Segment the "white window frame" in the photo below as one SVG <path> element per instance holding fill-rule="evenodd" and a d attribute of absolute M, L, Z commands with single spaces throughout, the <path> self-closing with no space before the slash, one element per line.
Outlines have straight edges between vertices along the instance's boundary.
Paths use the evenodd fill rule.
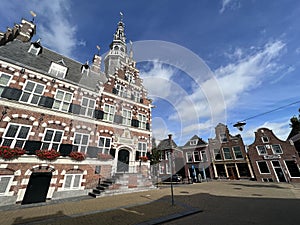
<path fill-rule="evenodd" d="M 0 175 L 0 184 L 2 179 L 3 178 L 7 178 L 7 177 L 11 179 L 8 181 L 8 182 L 4 192 L 0 192 L 0 196 L 4 196 L 8 195 L 9 191 L 13 181 L 14 176 L 12 175 Z"/>
<path fill-rule="evenodd" d="M 38 55 L 38 54 L 40 51 L 41 47 L 38 47 L 38 48 L 33 45 L 35 44 L 31 44 L 30 49 L 29 47 L 28 53 L 30 53 L 34 55 Z"/>
<path fill-rule="evenodd" d="M 201 157 L 201 161 L 203 162 L 207 162 L 208 161 L 207 154 L 206 150 L 201 150 L 200 153 Z"/>
<path fill-rule="evenodd" d="M 193 152 L 186 152 L 186 162 L 190 163 L 193 162 L 194 158 L 193 160 Z M 191 160 L 190 161 L 190 159 L 191 159 Z"/>
<path fill-rule="evenodd" d="M 200 162 L 201 160 L 201 153 L 200 155 L 199 151 L 193 151 L 193 158 L 194 162 Z M 196 160 L 196 156 L 194 155 L 197 155 L 198 154 L 198 156 L 199 160 Z M 195 154 L 196 152 L 197 154 Z"/>
<path fill-rule="evenodd" d="M 146 115 L 142 114 L 138 114 L 139 122 L 139 128 L 144 129 L 146 129 L 147 117 Z"/>
<path fill-rule="evenodd" d="M 80 114 L 81 115 L 83 115 L 89 117 L 93 117 L 93 114 L 95 109 L 96 101 L 93 99 L 85 97 L 82 97 L 81 103 Z M 88 101 L 87 102 L 87 105 L 83 105 L 84 100 Z M 92 102 L 92 107 L 91 105 Z"/>
<path fill-rule="evenodd" d="M 1 95 L 2 93 L 4 88 L 9 86 L 10 83 L 12 79 L 12 75 L 10 75 L 6 73 L 1 73 L 0 71 L 0 80 L 1 80 L 2 75 L 6 76 L 10 77 L 9 78 L 6 84 L 1 84 L 1 81 L 0 84 L 0 97 L 1 99 Z"/>
<path fill-rule="evenodd" d="M 267 162 L 268 161 L 256 161 L 257 167 L 259 171 L 260 174 L 271 174 L 270 168 Z M 266 163 L 267 167 L 268 167 L 269 173 L 263 173 L 261 172 L 259 164 L 257 163 L 262 162 Z"/>
<path fill-rule="evenodd" d="M 140 103 L 140 101 L 141 97 L 139 96 L 141 96 L 139 91 L 134 90 L 132 93 L 134 97 L 133 98 L 135 99 L 132 99 L 136 102 Z"/>
<path fill-rule="evenodd" d="M 190 145 L 197 145 L 198 140 L 190 140 Z"/>
<path fill-rule="evenodd" d="M 118 84 L 116 85 L 117 95 L 121 97 L 126 97 L 127 95 L 125 86 Z"/>
<path fill-rule="evenodd" d="M 135 83 L 134 76 L 132 74 L 126 73 L 125 76 L 128 83 L 134 84 Z"/>
<path fill-rule="evenodd" d="M 90 135 L 88 134 L 75 132 L 74 134 L 73 145 L 77 146 L 78 147 L 77 151 L 80 152 L 82 152 L 86 154 L 87 152 L 87 148 L 89 145 Z M 86 144 L 82 144 L 82 141 L 84 136 L 85 136 L 89 137 L 87 138 L 87 142 Z M 80 141 L 79 143 L 75 143 L 76 139 L 76 135 L 80 136 Z"/>
<path fill-rule="evenodd" d="M 261 138 L 263 143 L 269 143 L 269 139 L 268 136 L 262 136 Z"/>
<path fill-rule="evenodd" d="M 222 149 L 224 160 L 232 160 L 233 159 L 231 151 L 232 150 L 228 147 L 223 147 Z M 229 151 L 230 158 L 226 158 L 225 155 L 224 149 L 228 149 Z"/>
<path fill-rule="evenodd" d="M 19 148 L 23 148 L 26 140 L 28 140 L 28 138 L 32 128 L 32 126 L 28 125 L 13 123 L 8 123 L 8 125 L 7 125 L 3 136 L 2 137 L 2 146 L 4 143 L 6 138 L 7 139 L 12 140 L 12 141 L 9 147 L 14 148 L 18 140 L 19 141 L 23 141 L 23 143 L 21 147 Z M 18 126 L 18 128 L 15 136 L 13 137 L 8 137 L 6 136 L 10 126 L 12 125 L 13 126 Z M 29 128 L 28 132 L 26 136 L 26 138 L 18 138 L 19 132 L 20 134 L 21 127 L 25 127 Z"/>
<path fill-rule="evenodd" d="M 62 143 L 63 138 L 64 134 L 64 130 L 55 129 L 49 128 L 47 128 L 44 132 L 42 143 L 41 149 L 44 150 L 49 149 L 47 150 L 56 149 L 52 147 L 54 146 L 52 145 L 57 145 L 57 150 L 56 148 L 57 152 L 59 148 L 61 143 Z M 52 136 L 50 141 L 46 141 L 45 139 L 47 131 L 51 131 L 49 130 L 54 131 L 54 132 Z M 57 141 L 53 141 L 55 136 L 57 132 L 62 132 L 62 134 L 59 142 Z M 43 148 L 44 144 L 49 144 L 48 148 Z"/>
<path fill-rule="evenodd" d="M 294 161 L 296 160 L 284 160 L 285 167 L 289 175 L 289 177 L 294 178 L 300 178 L 300 176 L 296 177 L 291 176 L 291 174 L 289 168 L 286 163 L 286 161 L 292 161 L 294 164 L 295 162 L 295 164 L 298 169 L 300 174 L 300 169 L 298 164 L 296 164 L 298 163 Z"/>
<path fill-rule="evenodd" d="M 221 161 L 222 159 L 222 154 L 220 149 L 215 149 L 213 150 L 214 160 L 217 161 Z M 216 159 L 216 152 L 217 150 L 219 155 L 220 155 L 220 159 Z"/>
<path fill-rule="evenodd" d="M 233 145 L 232 150 L 234 154 L 234 158 L 237 160 L 243 160 L 244 159 L 243 154 L 241 150 L 241 147 L 239 146 L 234 146 Z M 235 148 L 239 148 L 239 150 L 241 154 L 242 157 L 241 158 L 237 158 L 235 150 Z"/>
<path fill-rule="evenodd" d="M 52 62 L 50 67 L 48 73 L 54 76 L 61 78 L 65 78 L 66 72 L 67 74 L 67 70 L 68 68 L 66 67 L 61 65 L 54 62 Z"/>
<path fill-rule="evenodd" d="M 112 139 L 111 137 L 101 136 L 100 135 L 98 142 L 98 147 L 101 149 L 101 153 L 105 154 L 109 154 L 109 152 L 111 148 L 112 143 Z M 103 143 L 99 140 L 102 139 L 104 139 L 103 145 L 100 145 L 100 143 Z M 111 141 L 109 142 L 109 146 L 107 146 L 107 140 Z"/>
<path fill-rule="evenodd" d="M 83 174 L 65 174 L 64 178 L 63 189 L 66 190 L 76 190 L 81 189 L 81 185 L 83 177 Z M 67 179 L 68 176 L 72 176 L 71 177 L 70 187 L 66 187 L 66 183 Z M 74 186 L 74 184 L 76 176 L 79 177 L 77 176 L 81 177 L 79 179 L 78 186 Z"/>
<path fill-rule="evenodd" d="M 23 88 L 23 92 L 21 96 L 19 101 L 22 102 L 28 103 L 34 105 L 38 105 L 39 101 L 41 97 L 42 96 L 43 96 L 45 89 L 45 85 L 42 84 L 34 81 L 28 80 L 27 80 Z M 25 90 L 25 89 L 28 84 L 29 83 L 33 83 L 34 85 L 33 90 L 31 91 Z M 38 85 L 42 86 L 43 88 L 42 92 L 40 93 L 35 93 L 35 91 Z M 25 94 L 29 94 L 29 96 L 27 100 L 26 101 L 22 100 L 22 99 Z M 38 101 L 36 103 L 32 103 L 32 99 L 37 96 L 38 97 Z"/>
<path fill-rule="evenodd" d="M 260 145 L 256 146 L 256 148 L 259 156 L 260 155 L 267 155 L 267 149 L 265 145 Z M 259 147 L 264 147 L 265 153 L 261 153 L 261 150 L 259 150 Z"/>
<path fill-rule="evenodd" d="M 146 156 L 147 150 L 147 143 L 145 142 L 138 142 L 138 144 L 137 148 L 140 153 L 140 156 Z"/>
<path fill-rule="evenodd" d="M 115 107 L 115 106 L 108 104 L 104 104 L 104 108 L 103 112 L 104 110 L 103 120 L 106 121 L 112 122 L 114 121 Z M 108 107 L 108 111 L 107 109 L 106 107 Z"/>
<path fill-rule="evenodd" d="M 123 109 L 122 112 L 122 125 L 131 126 L 132 116 L 132 114 L 131 110 L 125 109 Z"/>
<path fill-rule="evenodd" d="M 282 154 L 283 154 L 283 152 L 282 148 L 280 144 L 273 144 L 271 145 L 272 151 L 273 153 L 277 155 Z M 279 153 L 275 152 L 274 148 L 272 147 L 274 146 L 276 146 L 274 145 L 279 146 L 281 152 Z"/>
<path fill-rule="evenodd" d="M 52 109 L 61 111 L 66 112 L 68 112 L 71 104 L 72 102 L 73 97 L 73 93 L 69 92 L 59 89 L 57 89 L 54 99 L 54 103 L 53 104 Z M 58 99 L 57 96 L 59 92 L 63 92 L 63 96 L 62 99 Z M 69 100 L 65 100 L 65 98 L 67 94 L 71 95 L 70 99 Z M 67 105 L 69 107 L 66 109 L 64 109 L 63 105 Z M 59 103 L 59 106 L 57 107 L 56 108 L 56 103 Z"/>

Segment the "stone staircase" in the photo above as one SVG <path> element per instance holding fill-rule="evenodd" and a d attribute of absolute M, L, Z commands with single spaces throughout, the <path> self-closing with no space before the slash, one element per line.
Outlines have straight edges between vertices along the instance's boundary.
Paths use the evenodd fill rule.
<path fill-rule="evenodd" d="M 152 182 L 149 178 L 145 178 L 142 174 L 130 173 L 116 173 L 113 178 L 101 180 L 93 190 L 88 194 L 91 196 L 96 198 L 98 197 L 111 195 L 131 192 L 144 190 L 148 190 L 152 188 L 155 188 L 152 183 Z"/>

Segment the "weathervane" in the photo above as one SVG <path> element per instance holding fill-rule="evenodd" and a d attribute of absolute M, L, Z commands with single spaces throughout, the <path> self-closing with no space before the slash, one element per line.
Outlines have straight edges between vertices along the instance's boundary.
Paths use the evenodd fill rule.
<path fill-rule="evenodd" d="M 100 55 L 100 46 L 98 44 L 96 47 L 98 51 L 98 55 Z"/>
<path fill-rule="evenodd" d="M 37 16 L 35 12 L 31 11 L 30 10 L 30 14 L 31 14 L 33 18 L 32 17 L 32 21 L 33 23 L 36 16 Z"/>
<path fill-rule="evenodd" d="M 120 12 L 120 18 L 121 16 L 120 20 L 123 21 L 123 14 L 124 13 Z"/>

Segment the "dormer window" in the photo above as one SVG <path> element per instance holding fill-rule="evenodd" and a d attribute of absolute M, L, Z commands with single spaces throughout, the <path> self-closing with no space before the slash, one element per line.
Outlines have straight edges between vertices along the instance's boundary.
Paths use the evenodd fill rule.
<path fill-rule="evenodd" d="M 41 52 L 42 48 L 42 47 L 39 41 L 38 41 L 36 42 L 35 42 L 31 44 L 29 49 L 28 52 L 34 55 L 37 55 Z"/>
<path fill-rule="evenodd" d="M 197 145 L 197 140 L 190 140 L 190 145 Z"/>
<path fill-rule="evenodd" d="M 263 143 L 268 143 L 269 141 L 268 137 L 267 136 L 263 136 L 262 139 Z"/>
<path fill-rule="evenodd" d="M 85 72 L 88 76 L 89 69 L 89 66 L 87 62 L 86 64 L 82 65 L 81 69 L 81 73 L 84 74 Z"/>
<path fill-rule="evenodd" d="M 55 76 L 60 78 L 64 78 L 66 74 L 68 68 L 62 65 L 60 65 L 54 62 L 52 62 L 48 73 Z"/>

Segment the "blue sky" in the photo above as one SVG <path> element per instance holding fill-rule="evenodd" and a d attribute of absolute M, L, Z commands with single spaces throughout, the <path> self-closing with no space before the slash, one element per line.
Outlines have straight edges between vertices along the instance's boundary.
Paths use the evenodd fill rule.
<path fill-rule="evenodd" d="M 172 133 L 177 144 L 182 145 L 195 134 L 204 139 L 213 138 L 215 125 L 220 122 L 227 124 L 231 134 L 241 134 L 246 144 L 252 144 L 254 131 L 263 126 L 272 129 L 278 137 L 285 139 L 290 131 L 289 118 L 298 114 L 299 103 L 274 112 L 250 119 L 242 132 L 231 126 L 236 122 L 277 108 L 299 100 L 300 82 L 298 76 L 300 68 L 299 62 L 300 50 L 300 28 L 299 24 L 300 2 L 296 0 L 193 0 L 184 2 L 177 0 L 158 0 L 154 1 L 144 0 L 135 1 L 131 0 L 124 1 L 120 0 L 101 1 L 91 0 L 84 1 L 54 0 L 48 1 L 34 0 L 11 0 L 1 2 L 0 15 L 0 30 L 19 22 L 22 17 L 31 19 L 29 11 L 33 10 L 36 14 L 37 33 L 34 39 L 41 38 L 42 44 L 58 52 L 69 56 L 81 62 L 91 61 L 92 57 L 97 51 L 96 46 L 101 46 L 100 54 L 106 54 L 120 17 L 119 12 L 123 11 L 127 40 L 133 42 L 134 57 L 137 61 L 142 76 L 156 107 L 153 111 L 153 132 L 158 140 L 167 138 L 167 134 Z"/>

